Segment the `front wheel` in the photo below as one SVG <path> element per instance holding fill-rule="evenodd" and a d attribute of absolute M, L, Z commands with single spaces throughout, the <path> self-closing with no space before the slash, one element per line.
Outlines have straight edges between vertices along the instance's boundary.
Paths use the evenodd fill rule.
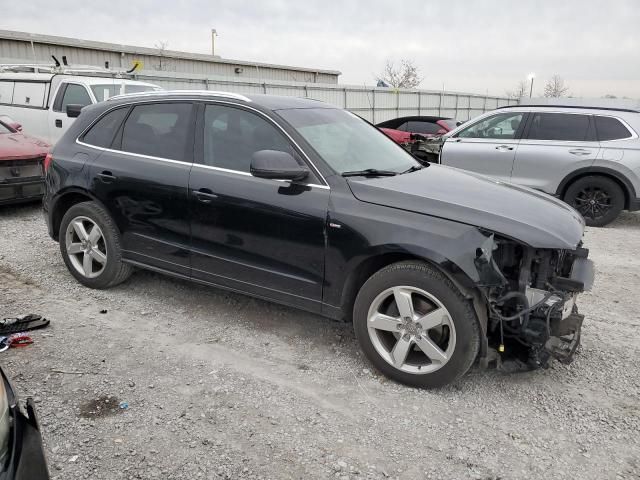
<path fill-rule="evenodd" d="M 356 298 L 353 317 L 355 334 L 365 355 L 374 366 L 385 375 L 404 384 L 425 388 L 439 387 L 454 381 L 468 371 L 478 354 L 481 336 L 478 320 L 470 303 L 444 274 L 424 263 L 411 261 L 392 264 L 373 275 L 362 287 Z"/>
<path fill-rule="evenodd" d="M 585 220 L 586 225 L 598 227 L 604 226 L 613 221 L 620 213 L 624 207 L 625 200 L 623 191 L 617 183 L 609 178 L 601 176 L 592 175 L 580 178 L 569 186 L 564 197 L 564 201 L 572 206 L 582 215 Z"/>

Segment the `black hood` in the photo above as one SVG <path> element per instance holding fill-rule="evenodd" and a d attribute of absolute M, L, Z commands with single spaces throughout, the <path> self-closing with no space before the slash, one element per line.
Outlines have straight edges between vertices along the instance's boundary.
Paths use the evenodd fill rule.
<path fill-rule="evenodd" d="M 495 180 L 475 173 L 438 165 L 432 165 L 422 170 L 390 177 L 368 178 L 350 178 L 348 182 L 354 195 L 358 200 L 438 217 L 484 228 L 522 242 L 535 248 L 575 249 L 582 238 L 584 227 L 584 221 L 578 212 L 563 202 L 543 193 L 524 187 Z"/>

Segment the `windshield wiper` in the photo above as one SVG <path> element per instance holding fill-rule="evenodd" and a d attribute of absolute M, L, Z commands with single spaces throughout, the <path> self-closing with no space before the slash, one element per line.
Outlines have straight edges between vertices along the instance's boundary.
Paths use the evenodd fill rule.
<path fill-rule="evenodd" d="M 385 170 L 380 170 L 372 168 L 367 169 L 355 171 L 348 171 L 341 174 L 343 177 L 360 176 L 394 176 L 398 174 L 398 172 L 396 172 Z"/>
<path fill-rule="evenodd" d="M 424 166 L 420 165 L 413 165 L 408 169 L 400 173 L 402 173 L 402 174 L 414 172 L 422 169 L 425 168 Z"/>

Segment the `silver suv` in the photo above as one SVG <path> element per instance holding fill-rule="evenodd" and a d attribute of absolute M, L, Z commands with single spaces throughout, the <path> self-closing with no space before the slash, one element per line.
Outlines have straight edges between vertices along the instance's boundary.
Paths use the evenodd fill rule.
<path fill-rule="evenodd" d="M 576 107 L 572 106 L 510 106 L 482 115 L 447 134 L 440 152 L 440 163 L 476 172 L 543 191 L 562 199 L 580 212 L 589 226 L 603 226 L 615 219 L 623 209 L 636 210 L 640 209 L 640 200 L 637 196 L 640 189 L 640 141 L 638 135 L 640 131 L 640 111 L 625 109 Z"/>

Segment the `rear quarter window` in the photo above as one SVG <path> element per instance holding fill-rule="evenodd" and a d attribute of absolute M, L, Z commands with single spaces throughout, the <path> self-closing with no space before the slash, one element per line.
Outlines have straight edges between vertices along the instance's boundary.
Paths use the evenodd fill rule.
<path fill-rule="evenodd" d="M 632 137 L 631 132 L 624 125 L 621 121 L 613 117 L 599 116 L 595 116 L 595 122 L 597 134 L 600 141 L 605 141 L 623 139 Z"/>
<path fill-rule="evenodd" d="M 125 107 L 114 110 L 108 113 L 92 126 L 88 132 L 83 136 L 82 141 L 88 144 L 104 148 L 108 148 L 111 146 L 116 134 L 126 115 L 128 108 Z"/>

